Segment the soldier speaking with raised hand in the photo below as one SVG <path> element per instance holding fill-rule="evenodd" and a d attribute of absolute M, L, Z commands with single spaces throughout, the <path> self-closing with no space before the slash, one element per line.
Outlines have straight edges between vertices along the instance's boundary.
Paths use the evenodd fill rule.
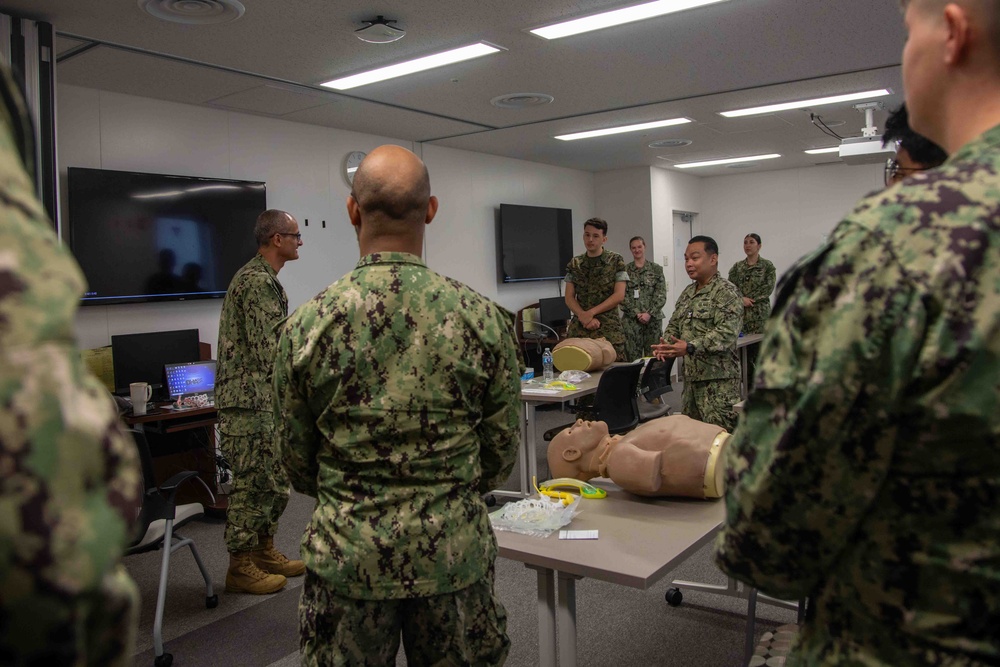
<path fill-rule="evenodd" d="M 721 569 L 769 594 L 788 599 L 810 597 L 805 625 L 786 665 L 997 665 L 1000 659 L 1000 262 L 1000 4 L 994 0 L 913 0 L 902 3 L 908 37 L 901 62 L 911 127 L 951 154 L 940 168 L 919 172 L 864 200 L 835 229 L 827 242 L 795 265 L 783 279 L 759 355 L 757 380 L 728 452 L 727 516 L 716 549 Z"/>
<path fill-rule="evenodd" d="M 295 311 L 282 328 L 274 372 L 275 412 L 279 415 L 277 436 L 284 464 L 294 487 L 318 500 L 302 543 L 307 572 L 300 607 L 302 665 L 394 664 L 401 636 L 409 665 L 501 665 L 509 651 L 505 610 L 493 591 L 496 544 L 481 494 L 500 485 L 512 470 L 518 445 L 520 370 L 511 314 L 462 284 L 431 271 L 421 259 L 425 226 L 433 220 L 438 208 L 424 163 L 411 152 L 391 144 L 371 151 L 356 172 L 346 210 L 358 236 L 361 258 L 355 269 Z"/>

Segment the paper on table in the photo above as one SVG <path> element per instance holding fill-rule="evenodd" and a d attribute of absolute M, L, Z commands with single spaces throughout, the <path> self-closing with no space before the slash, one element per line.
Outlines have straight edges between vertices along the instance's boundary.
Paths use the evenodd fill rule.
<path fill-rule="evenodd" d="M 559 539 L 564 540 L 579 540 L 598 539 L 598 530 L 559 530 Z"/>

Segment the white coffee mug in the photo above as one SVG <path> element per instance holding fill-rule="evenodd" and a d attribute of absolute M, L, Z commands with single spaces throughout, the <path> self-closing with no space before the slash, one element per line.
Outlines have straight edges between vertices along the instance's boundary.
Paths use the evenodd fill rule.
<path fill-rule="evenodd" d="M 146 403 L 150 400 L 152 393 L 152 388 L 147 382 L 136 382 L 130 384 L 130 395 L 132 406 L 133 415 L 138 416 L 146 414 Z"/>

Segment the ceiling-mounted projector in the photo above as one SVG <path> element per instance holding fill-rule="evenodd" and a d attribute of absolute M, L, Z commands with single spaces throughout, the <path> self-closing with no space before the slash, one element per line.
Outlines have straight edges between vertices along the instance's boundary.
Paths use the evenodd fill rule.
<path fill-rule="evenodd" d="M 854 165 L 884 162 L 895 155 L 897 146 L 893 143 L 883 147 L 882 137 L 874 123 L 874 110 L 882 108 L 882 102 L 868 102 L 854 105 L 855 109 L 865 114 L 866 124 L 862 131 L 862 137 L 844 138 L 839 148 L 839 156 L 845 164 Z"/>
<path fill-rule="evenodd" d="M 839 155 L 843 162 L 850 165 L 866 164 L 884 162 L 895 155 L 896 148 L 893 142 L 883 148 L 881 135 L 875 135 L 870 137 L 863 137 L 847 138 L 843 140 L 839 148 Z"/>
<path fill-rule="evenodd" d="M 392 24 L 397 22 L 392 19 L 386 19 L 379 14 L 375 19 L 362 21 L 368 25 L 355 31 L 354 33 L 358 39 L 370 43 L 390 43 L 401 39 L 405 34 L 405 30 Z"/>

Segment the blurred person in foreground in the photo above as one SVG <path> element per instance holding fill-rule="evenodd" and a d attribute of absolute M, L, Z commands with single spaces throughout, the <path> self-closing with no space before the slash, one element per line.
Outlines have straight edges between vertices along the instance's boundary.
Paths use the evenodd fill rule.
<path fill-rule="evenodd" d="M 901 61 L 912 129 L 941 145 L 951 156 L 940 168 L 918 172 L 861 202 L 821 247 L 801 260 L 783 279 L 759 358 L 757 380 L 728 451 L 727 517 L 717 543 L 717 560 L 724 571 L 768 594 L 787 599 L 810 598 L 805 623 L 786 665 L 936 666 L 1000 664 L 1000 218 L 1000 3 L 984 0 L 913 0 L 903 3 L 908 38 Z"/>
<path fill-rule="evenodd" d="M 301 545 L 308 570 L 299 609 L 303 665 L 392 665 L 401 639 L 410 665 L 502 665 L 509 651 L 505 610 L 493 590 L 497 545 L 481 494 L 497 487 L 510 475 L 518 446 L 520 369 L 511 314 L 461 283 L 430 271 L 421 259 L 425 228 L 438 212 L 425 165 L 415 154 L 397 146 L 382 146 L 368 155 L 357 170 L 346 210 L 357 234 L 361 258 L 355 269 L 295 311 L 282 328 L 273 375 L 279 449 L 294 488 L 318 500 Z"/>
<path fill-rule="evenodd" d="M 34 139 L 24 103 L 6 67 L 0 66 L 0 293 L 0 591 L 0 665 L 131 666 L 138 618 L 138 590 L 119 561 L 130 541 L 140 505 L 141 481 L 136 445 L 122 425 L 108 391 L 87 371 L 74 338 L 74 316 L 86 287 L 81 271 L 66 247 L 59 243 L 44 209 L 34 194 Z"/>

